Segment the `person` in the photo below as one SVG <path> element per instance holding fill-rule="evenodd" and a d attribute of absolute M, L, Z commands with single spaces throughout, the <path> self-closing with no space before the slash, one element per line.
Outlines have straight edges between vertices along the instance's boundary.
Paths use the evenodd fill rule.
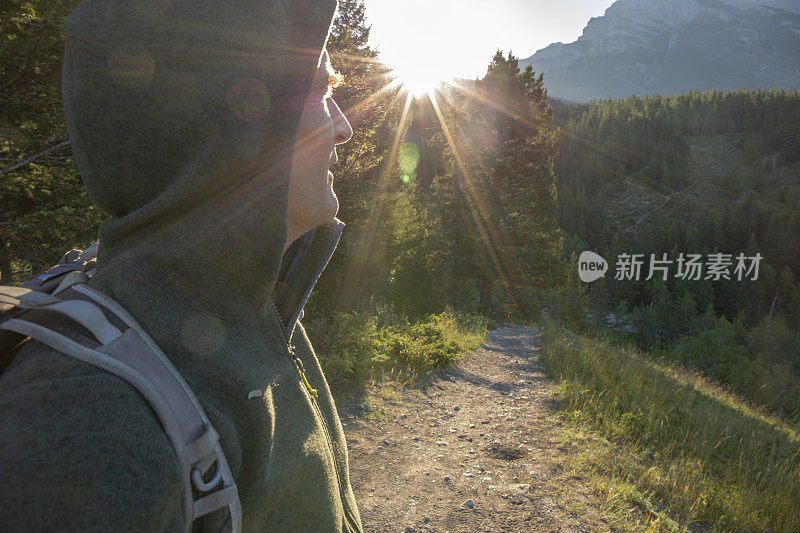
<path fill-rule="evenodd" d="M 350 480 L 345 437 L 330 390 L 301 323 L 304 303 L 334 250 L 342 230 L 330 167 L 337 161 L 335 146 L 350 139 L 353 130 L 332 98 L 329 85 L 334 81 L 325 47 L 337 0 L 195 0 L 84 0 L 67 19 L 62 84 L 64 109 L 75 161 L 91 199 L 110 217 L 101 225 L 97 269 L 88 285 L 119 302 L 158 344 L 195 393 L 217 431 L 240 494 L 244 531 L 363 531 Z M 149 404 L 124 380 L 30 340 L 0 378 L 0 523 L 6 530 L 117 531 L 177 531 L 186 528 L 181 507 L 182 482 L 173 450 Z M 79 327 L 54 315 L 47 326 L 84 344 L 92 342 Z"/>

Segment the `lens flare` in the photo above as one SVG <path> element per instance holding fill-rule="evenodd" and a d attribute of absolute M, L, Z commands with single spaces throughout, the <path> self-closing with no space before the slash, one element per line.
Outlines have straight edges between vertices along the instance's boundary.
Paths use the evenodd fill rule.
<path fill-rule="evenodd" d="M 416 177 L 416 171 L 420 158 L 420 151 L 416 144 L 412 142 L 407 142 L 401 145 L 398 155 L 398 163 L 402 182 L 409 185 Z"/>
<path fill-rule="evenodd" d="M 252 122 L 256 122 L 264 119 L 270 111 L 271 100 L 269 92 L 265 86 L 261 81 L 253 79 L 244 79 L 230 87 L 227 97 L 228 103 L 232 111 L 237 118 L 244 121 Z"/>

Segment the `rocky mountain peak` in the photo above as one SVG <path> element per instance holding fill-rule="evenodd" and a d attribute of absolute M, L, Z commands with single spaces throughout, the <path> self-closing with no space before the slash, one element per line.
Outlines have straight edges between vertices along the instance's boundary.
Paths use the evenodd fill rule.
<path fill-rule="evenodd" d="M 591 19 L 578 40 L 570 44 L 554 43 L 521 62 L 521 67 L 531 63 L 537 72 L 543 72 L 550 96 L 573 101 L 660 93 L 669 94 L 694 90 L 752 88 L 800 88 L 800 0 L 765 0 L 770 6 L 754 0 L 673 0 L 667 3 L 660 0 L 617 0 L 602 16 Z"/>

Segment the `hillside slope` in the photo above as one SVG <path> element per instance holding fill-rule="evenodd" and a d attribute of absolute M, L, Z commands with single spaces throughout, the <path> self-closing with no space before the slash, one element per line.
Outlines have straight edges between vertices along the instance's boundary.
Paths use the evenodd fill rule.
<path fill-rule="evenodd" d="M 691 151 L 686 188 L 666 190 L 634 173 L 624 183 L 612 185 L 611 201 L 607 203 L 607 212 L 621 238 L 629 242 L 636 242 L 643 233 L 677 220 L 694 221 L 708 215 L 720 216 L 728 209 L 749 199 L 771 212 L 787 212 L 800 210 L 800 164 L 772 167 L 770 159 L 759 146 L 755 136 L 751 134 L 694 136 L 688 138 Z"/>

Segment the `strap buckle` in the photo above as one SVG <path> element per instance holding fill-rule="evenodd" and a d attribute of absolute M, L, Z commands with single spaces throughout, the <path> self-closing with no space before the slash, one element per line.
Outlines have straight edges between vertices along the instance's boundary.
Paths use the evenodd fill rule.
<path fill-rule="evenodd" d="M 194 487 L 201 492 L 208 492 L 217 487 L 222 479 L 223 471 L 219 462 L 219 455 L 216 446 L 210 455 L 195 466 L 192 471 L 191 477 Z M 209 481 L 203 481 L 203 475 L 216 463 L 216 468 L 215 473 Z"/>

